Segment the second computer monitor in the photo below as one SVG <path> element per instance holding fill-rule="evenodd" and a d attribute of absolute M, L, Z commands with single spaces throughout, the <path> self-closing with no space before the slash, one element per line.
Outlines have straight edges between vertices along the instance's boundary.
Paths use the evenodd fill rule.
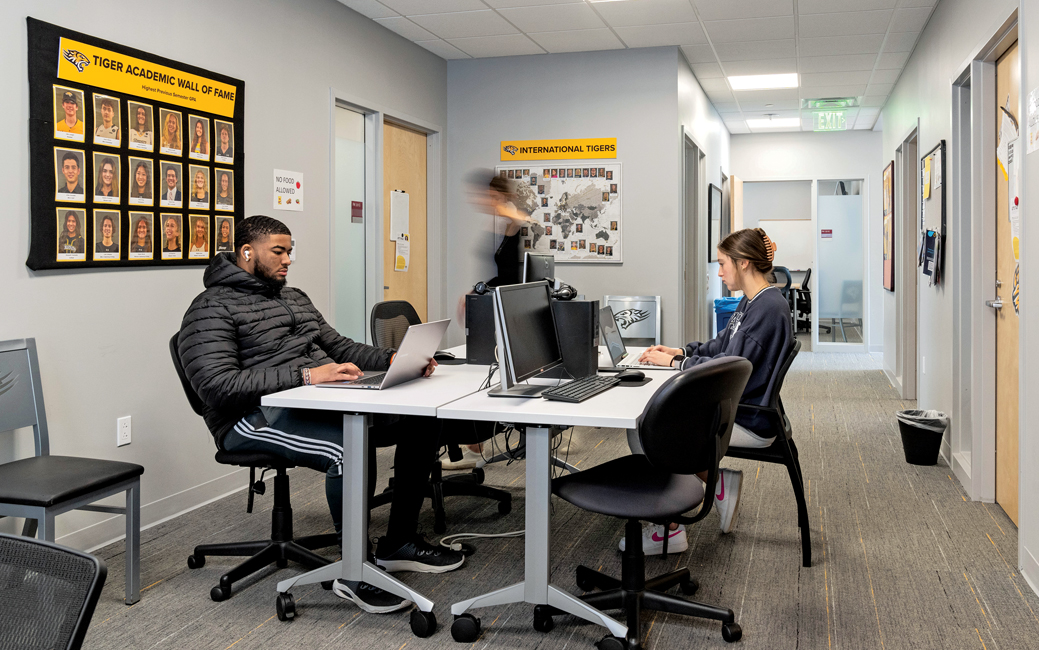
<path fill-rule="evenodd" d="M 542 280 L 555 278 L 554 263 L 555 258 L 553 254 L 533 253 L 529 251 L 525 253 L 524 262 L 524 271 L 523 280 L 525 283 L 536 282 Z"/>
<path fill-rule="evenodd" d="M 520 382 L 563 363 L 556 334 L 549 289 L 545 281 L 531 284 L 511 285 L 496 288 L 507 356 L 513 382 Z"/>

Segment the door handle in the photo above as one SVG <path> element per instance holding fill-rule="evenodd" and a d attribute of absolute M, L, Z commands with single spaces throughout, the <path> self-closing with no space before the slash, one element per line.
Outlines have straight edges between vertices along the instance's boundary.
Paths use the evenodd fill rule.
<path fill-rule="evenodd" d="M 999 310 L 1002 308 L 1003 304 L 1001 297 L 997 296 L 995 300 L 986 300 L 985 303 L 986 306 Z"/>

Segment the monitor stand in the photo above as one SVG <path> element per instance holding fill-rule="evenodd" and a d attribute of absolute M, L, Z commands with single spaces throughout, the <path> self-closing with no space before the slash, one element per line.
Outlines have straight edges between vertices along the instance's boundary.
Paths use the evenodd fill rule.
<path fill-rule="evenodd" d="M 541 397 L 541 393 L 551 386 L 540 385 L 518 384 L 508 388 L 503 388 L 500 386 L 496 386 L 490 389 L 487 394 L 490 396 L 499 397 L 528 398 L 536 398 Z"/>

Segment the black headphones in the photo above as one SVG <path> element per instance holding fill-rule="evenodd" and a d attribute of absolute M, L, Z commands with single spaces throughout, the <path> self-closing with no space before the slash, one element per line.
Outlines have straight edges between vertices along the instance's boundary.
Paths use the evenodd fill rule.
<path fill-rule="evenodd" d="M 475 284 L 472 290 L 474 294 L 480 295 L 484 295 L 490 292 L 492 288 L 482 281 Z"/>
<path fill-rule="evenodd" d="M 551 294 L 551 298 L 558 300 L 566 301 L 575 299 L 577 296 L 577 292 L 575 288 L 567 284 L 560 281 L 559 284 L 559 289 L 552 292 Z M 555 279 L 546 278 L 550 283 L 550 285 L 555 284 Z"/>

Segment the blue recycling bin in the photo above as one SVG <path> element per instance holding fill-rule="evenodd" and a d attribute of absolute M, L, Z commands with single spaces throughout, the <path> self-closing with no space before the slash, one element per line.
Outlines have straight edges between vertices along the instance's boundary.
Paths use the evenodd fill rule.
<path fill-rule="evenodd" d="M 717 328 L 717 332 L 723 332 L 740 302 L 741 297 L 724 297 L 715 299 L 714 304 L 716 316 Z"/>

